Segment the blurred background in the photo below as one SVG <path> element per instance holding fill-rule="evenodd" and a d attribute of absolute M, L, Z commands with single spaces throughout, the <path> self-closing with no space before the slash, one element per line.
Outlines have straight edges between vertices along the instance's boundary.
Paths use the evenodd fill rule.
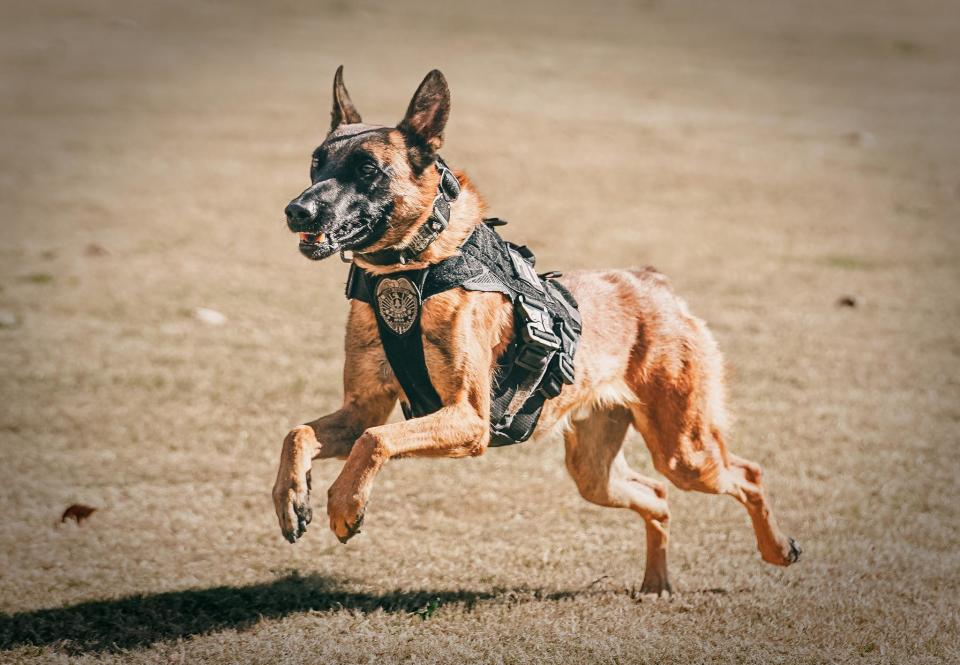
<path fill-rule="evenodd" d="M 124 662 L 417 662 L 955 662 L 959 659 L 960 429 L 960 7 L 953 0 L 822 2 L 385 2 L 3 2 L 0 34 L 0 661 L 83 659 Z M 307 185 L 310 154 L 328 128 L 332 74 L 340 63 L 356 106 L 368 122 L 395 124 L 427 70 L 443 70 L 454 101 L 443 156 L 472 177 L 511 240 L 531 245 L 543 269 L 656 265 L 713 330 L 728 357 L 734 450 L 761 463 L 781 523 L 806 549 L 800 564 L 784 571 L 760 562 L 743 509 L 727 499 L 671 491 L 673 601 L 639 604 L 629 593 L 643 578 L 643 527 L 636 515 L 586 505 L 566 475 L 559 437 L 490 452 L 480 459 L 391 462 L 377 483 L 361 536 L 342 547 L 325 527 L 324 491 L 340 463 L 318 463 L 313 472 L 315 523 L 296 547 L 281 539 L 270 497 L 282 437 L 291 427 L 339 406 L 346 265 L 305 261 L 283 221 L 283 205 Z M 627 443 L 632 466 L 654 475 L 643 441 L 633 433 Z M 88 519 L 59 523 L 63 509 L 77 502 L 97 509 Z"/>

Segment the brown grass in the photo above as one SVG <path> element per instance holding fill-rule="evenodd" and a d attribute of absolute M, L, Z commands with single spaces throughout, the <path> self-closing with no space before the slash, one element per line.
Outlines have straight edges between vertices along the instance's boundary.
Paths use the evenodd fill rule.
<path fill-rule="evenodd" d="M 226 7 L 213 4 L 32 3 L 4 7 L 0 43 L 2 154 L 0 168 L 0 613 L 2 662 L 497 662 L 944 663 L 960 661 L 960 436 L 960 87 L 960 14 L 952 1 L 751 3 L 734 12 L 727 3 L 564 4 L 545 11 L 515 3 L 347 3 Z M 494 451 L 477 460 L 391 462 L 376 487 L 362 535 L 343 547 L 318 522 L 294 548 L 280 538 L 269 495 L 281 440 L 289 427 L 334 408 L 339 392 L 345 266 L 303 261 L 282 222 L 282 207 L 306 182 L 309 154 L 328 124 L 330 76 L 341 61 L 359 111 L 372 121 L 397 121 L 417 82 L 430 67 L 442 67 L 455 95 L 445 157 L 467 170 L 508 226 L 508 237 L 533 245 L 544 268 L 655 264 L 711 325 L 732 366 L 732 407 L 739 417 L 731 446 L 762 464 L 781 522 L 806 548 L 801 564 L 784 571 L 760 563 L 744 513 L 733 501 L 673 491 L 672 573 L 679 595 L 672 602 L 636 603 L 627 592 L 642 577 L 642 522 L 632 514 L 588 506 L 565 475 L 559 439 Z M 63 508 L 77 501 L 100 509 L 82 524 L 56 525 Z M 190 316 L 195 307 L 214 307 L 229 319 L 211 327 Z M 628 441 L 632 465 L 653 474 L 642 441 Z M 313 486 L 326 487 L 339 465 L 316 467 Z M 859 298 L 855 309 L 834 306 L 845 293 Z"/>

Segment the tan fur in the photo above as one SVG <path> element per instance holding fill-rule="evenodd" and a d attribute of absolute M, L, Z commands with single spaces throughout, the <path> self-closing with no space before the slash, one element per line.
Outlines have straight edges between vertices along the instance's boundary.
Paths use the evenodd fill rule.
<path fill-rule="evenodd" d="M 681 489 L 731 495 L 749 509 L 762 558 L 774 564 L 789 565 L 799 556 L 799 548 L 780 532 L 765 496 L 758 465 L 726 452 L 724 436 L 726 425 L 721 356 L 704 322 L 692 316 L 661 274 L 649 269 L 635 271 L 613 270 L 569 273 L 561 280 L 579 301 L 584 329 L 576 359 L 576 381 L 545 406 L 535 437 L 558 427 L 564 431 L 567 466 L 584 498 L 597 504 L 632 509 L 646 521 L 647 565 L 642 591 L 659 594 L 669 593 L 666 558 L 669 531 L 669 512 L 664 484 L 633 472 L 623 458 L 622 443 L 629 426 L 643 435 L 657 470 Z M 327 510 L 331 529 L 344 542 L 357 532 L 377 471 L 390 458 L 415 456 L 456 457 L 482 455 L 488 446 L 491 378 L 497 358 L 512 336 L 512 307 L 503 295 L 452 289 L 425 301 L 422 311 L 424 351 L 430 377 L 445 406 L 432 415 L 384 425 L 401 392 L 380 344 L 371 306 L 351 300 L 346 338 L 343 406 L 334 413 L 294 429 L 285 440 L 273 496 L 283 533 L 300 536 L 309 521 L 309 471 L 313 458 L 346 458 L 346 464 L 328 492 Z M 389 160 L 398 175 L 393 186 L 398 202 L 385 246 L 411 236 L 427 216 L 437 183 L 435 171 L 416 179 L 405 160 L 399 135 L 379 158 Z M 464 191 L 452 207 L 450 226 L 423 255 L 424 263 L 384 267 L 358 264 L 381 274 L 414 268 L 450 257 L 482 218 L 484 204 L 464 175 L 458 173 Z"/>

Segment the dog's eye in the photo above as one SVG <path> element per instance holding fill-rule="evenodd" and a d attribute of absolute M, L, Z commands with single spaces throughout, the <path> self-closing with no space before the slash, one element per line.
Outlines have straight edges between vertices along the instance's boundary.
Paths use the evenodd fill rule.
<path fill-rule="evenodd" d="M 357 167 L 357 171 L 360 176 L 369 178 L 380 172 L 378 166 L 374 163 L 370 161 L 364 161 Z"/>

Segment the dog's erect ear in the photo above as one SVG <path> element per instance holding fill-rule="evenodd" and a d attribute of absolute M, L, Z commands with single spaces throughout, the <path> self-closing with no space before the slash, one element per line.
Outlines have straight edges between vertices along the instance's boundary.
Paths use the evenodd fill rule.
<path fill-rule="evenodd" d="M 333 88 L 333 106 L 331 114 L 331 131 L 335 130 L 340 124 L 352 124 L 362 122 L 360 114 L 358 113 L 351 100 L 348 92 L 343 82 L 343 67 L 341 64 L 337 69 L 335 74 Z"/>
<path fill-rule="evenodd" d="M 411 101 L 405 116 L 397 127 L 404 134 L 410 149 L 410 159 L 416 169 L 421 170 L 434 161 L 443 141 L 443 132 L 450 113 L 450 92 L 445 78 L 439 70 L 431 70 L 421 83 Z"/>

